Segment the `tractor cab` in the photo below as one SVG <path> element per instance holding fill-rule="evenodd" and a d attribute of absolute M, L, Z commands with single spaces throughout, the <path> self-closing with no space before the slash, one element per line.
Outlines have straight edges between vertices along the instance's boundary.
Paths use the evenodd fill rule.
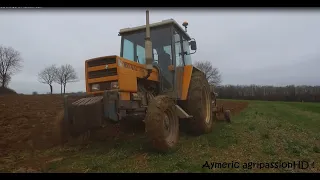
<path fill-rule="evenodd" d="M 150 24 L 150 34 L 152 45 L 152 65 L 158 67 L 160 74 L 161 90 L 164 92 L 173 92 L 181 88 L 182 80 L 177 77 L 182 77 L 183 69 L 184 65 L 192 65 L 191 55 L 190 50 L 190 44 L 191 46 L 191 50 L 196 51 L 196 42 L 190 38 L 186 31 L 181 28 L 175 20 L 171 19 L 159 22 Z M 145 49 L 146 25 L 143 26 L 121 29 L 119 33 L 121 37 L 121 47 L 120 56 L 126 59 L 142 64 L 146 64 Z M 188 24 L 186 22 L 182 25 L 186 28 Z"/>

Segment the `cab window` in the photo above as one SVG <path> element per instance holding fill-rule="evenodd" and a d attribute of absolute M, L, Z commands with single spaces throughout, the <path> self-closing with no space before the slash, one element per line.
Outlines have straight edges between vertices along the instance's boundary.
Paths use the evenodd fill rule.
<path fill-rule="evenodd" d="M 123 57 L 126 59 L 134 61 L 134 44 L 130 41 L 126 39 L 124 39 L 123 46 Z"/>
<path fill-rule="evenodd" d="M 158 63 L 158 55 L 156 49 L 153 49 L 153 56 L 154 62 Z"/>
<path fill-rule="evenodd" d="M 181 38 L 180 34 L 175 31 L 174 33 L 175 49 L 176 67 L 183 66 L 183 62 L 181 50 L 181 40 L 180 36 Z"/>
<path fill-rule="evenodd" d="M 139 45 L 137 45 L 136 48 L 137 53 L 136 62 L 141 63 L 139 64 L 144 64 L 146 63 L 145 52 L 145 48 Z"/>
<path fill-rule="evenodd" d="M 169 46 L 164 46 L 163 48 L 166 53 L 169 54 L 171 59 L 172 59 L 171 46 L 172 45 L 167 45 Z"/>
<path fill-rule="evenodd" d="M 134 32 L 122 35 L 121 56 L 125 58 L 126 59 L 137 62 L 141 64 L 145 64 L 146 62 L 145 51 L 145 31 L 136 31 L 138 32 Z M 160 58 L 156 56 L 160 56 L 163 54 L 158 51 L 160 50 L 164 50 L 167 54 L 171 55 L 170 56 L 172 60 L 172 56 L 171 47 L 172 40 L 171 29 L 170 27 L 158 27 L 160 28 L 151 29 L 150 33 L 151 33 L 154 60 L 155 62 Z"/>
<path fill-rule="evenodd" d="M 192 65 L 192 63 L 190 51 L 189 43 L 185 38 L 181 38 L 183 39 L 183 46 L 184 56 L 184 60 L 186 65 Z"/>

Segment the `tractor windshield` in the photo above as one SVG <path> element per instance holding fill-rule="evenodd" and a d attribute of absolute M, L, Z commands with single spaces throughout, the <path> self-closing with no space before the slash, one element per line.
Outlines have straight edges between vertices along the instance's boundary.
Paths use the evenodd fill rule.
<path fill-rule="evenodd" d="M 121 52 L 121 57 L 123 57 L 126 59 L 131 60 L 137 62 L 141 64 L 145 64 L 146 63 L 145 54 L 145 31 L 141 31 L 133 33 L 127 34 L 122 35 Z M 161 54 L 165 53 L 169 58 L 167 59 L 169 60 L 171 65 L 172 59 L 171 47 L 172 41 L 171 28 L 169 27 L 160 27 L 156 28 L 152 28 L 151 31 L 151 38 L 153 50 L 153 58 L 156 63 L 158 60 L 158 55 Z"/>

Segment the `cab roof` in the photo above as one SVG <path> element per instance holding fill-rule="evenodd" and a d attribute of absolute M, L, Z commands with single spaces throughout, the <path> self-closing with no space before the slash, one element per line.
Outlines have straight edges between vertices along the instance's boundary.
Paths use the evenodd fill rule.
<path fill-rule="evenodd" d="M 166 25 L 170 25 L 170 24 L 177 28 L 179 31 L 180 29 L 180 33 L 184 34 L 188 39 L 189 41 L 191 38 L 182 28 L 176 21 L 172 19 L 167 19 L 169 20 L 165 20 L 158 22 L 154 23 L 150 23 L 150 28 L 153 28 Z M 129 33 L 137 31 L 146 29 L 146 25 L 141 25 L 143 26 L 139 26 L 130 28 L 126 28 L 120 29 L 119 34 L 120 35 L 127 33 Z"/>

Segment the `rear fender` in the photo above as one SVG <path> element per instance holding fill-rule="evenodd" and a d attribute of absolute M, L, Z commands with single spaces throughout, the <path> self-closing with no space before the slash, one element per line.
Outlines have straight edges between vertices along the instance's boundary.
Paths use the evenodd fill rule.
<path fill-rule="evenodd" d="M 180 100 L 187 100 L 188 93 L 191 79 L 192 75 L 195 71 L 199 71 L 203 73 L 201 70 L 196 67 L 195 67 L 191 65 L 187 65 L 185 66 L 184 67 L 183 77 L 182 88 L 182 94 Z"/>

